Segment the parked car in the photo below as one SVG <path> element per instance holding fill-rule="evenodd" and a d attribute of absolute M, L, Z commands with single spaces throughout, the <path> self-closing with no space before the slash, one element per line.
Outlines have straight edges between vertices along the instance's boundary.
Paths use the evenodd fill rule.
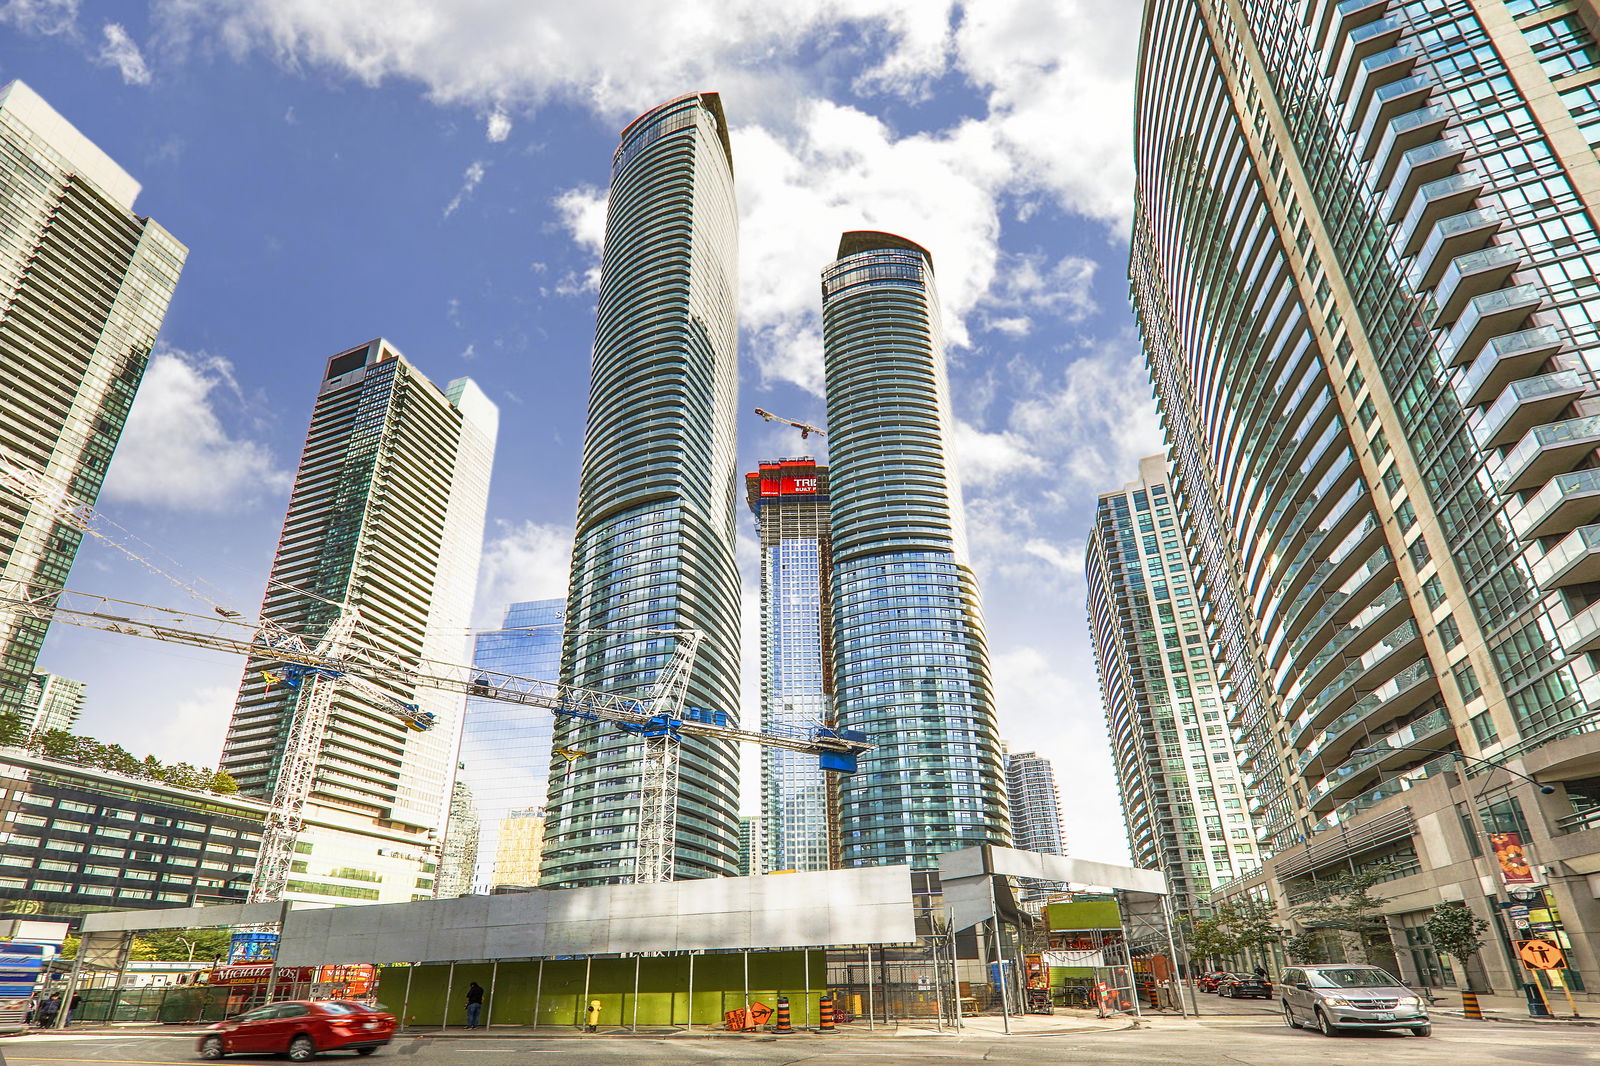
<path fill-rule="evenodd" d="M 1380 967 L 1361 965 L 1322 965 L 1285 969 L 1280 976 L 1280 999 L 1285 1022 L 1292 1028 L 1314 1027 L 1331 1037 L 1346 1029 L 1409 1029 L 1417 1036 L 1431 1035 L 1431 1024 L 1424 999 Z"/>
<path fill-rule="evenodd" d="M 1200 975 L 1197 982 L 1201 991 L 1209 993 L 1216 993 L 1221 980 L 1232 975 L 1222 971 L 1213 971 Z"/>
<path fill-rule="evenodd" d="M 1268 999 L 1272 998 L 1272 987 L 1269 981 L 1253 974 L 1228 974 L 1218 985 L 1218 994 L 1228 998 L 1259 998 Z"/>
<path fill-rule="evenodd" d="M 322 1051 L 353 1050 L 366 1057 L 391 1042 L 397 1021 L 393 1016 L 350 1001 L 286 1001 L 266 1005 L 208 1027 L 200 1036 L 196 1048 L 203 1059 L 218 1059 L 230 1054 L 287 1054 L 292 1061 L 309 1061 Z"/>

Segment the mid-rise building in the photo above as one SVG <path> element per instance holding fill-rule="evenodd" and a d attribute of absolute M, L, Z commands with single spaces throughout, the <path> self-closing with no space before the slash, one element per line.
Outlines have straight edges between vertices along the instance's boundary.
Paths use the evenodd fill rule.
<path fill-rule="evenodd" d="M 1086 552 L 1089 623 L 1133 865 L 1165 873 L 1178 911 L 1193 914 L 1206 909 L 1212 888 L 1260 865 L 1260 852 L 1230 730 L 1232 710 L 1203 629 L 1194 578 L 1186 562 L 1177 509 L 1162 455 L 1140 460 L 1139 479 L 1100 497 Z"/>
<path fill-rule="evenodd" d="M 829 593 L 830 557 L 828 515 L 828 470 L 807 456 L 760 463 L 758 470 L 746 475 L 747 500 L 755 516 L 761 551 L 762 728 L 807 729 L 833 721 Z M 837 852 L 832 823 L 833 782 L 815 755 L 766 746 L 762 751 L 762 810 L 765 870 L 812 870 L 831 869 Z"/>
<path fill-rule="evenodd" d="M 29 678 L 20 714 L 22 724 L 32 733 L 41 733 L 55 730 L 70 731 L 80 715 L 84 706 L 87 684 L 83 682 L 48 673 L 36 673 Z"/>
<path fill-rule="evenodd" d="M 463 662 L 477 575 L 497 421 L 496 407 L 465 377 L 440 390 L 381 338 L 337 354 L 326 362 L 262 610 L 262 617 L 315 640 L 335 621 L 341 602 L 359 613 L 362 640 L 399 661 Z M 334 903 L 406 901 L 431 897 L 458 754 L 464 697 L 431 687 L 391 693 L 435 716 L 434 728 L 418 732 L 389 712 L 380 698 L 352 685 L 338 685 L 285 897 Z M 248 661 L 223 753 L 223 765 L 247 795 L 269 798 L 275 788 L 292 717 L 312 686 L 291 687 L 268 659 Z"/>
<path fill-rule="evenodd" d="M 734 557 L 736 518 L 735 425 L 737 394 L 737 218 L 729 132 L 719 96 L 697 92 L 661 104 L 627 126 L 613 155 L 561 680 L 584 688 L 643 696 L 671 659 L 676 637 L 662 630 L 691 628 L 704 635 L 688 688 L 688 705 L 736 722 L 739 708 L 739 580 Z M 553 754 L 542 882 L 547 886 L 574 887 L 631 881 L 635 871 L 643 741 L 621 737 L 613 726 L 564 718 L 555 725 L 554 748 L 588 752 L 571 766 Z M 738 862 L 738 758 L 732 742 L 698 737 L 681 742 L 674 879 L 731 875 Z"/>
<path fill-rule="evenodd" d="M 191 789 L 42 757 L 18 748 L 0 749 L 0 912 L 10 916 L 75 916 L 97 911 L 245 902 L 255 867 L 266 805 L 241 795 Z"/>
<path fill-rule="evenodd" d="M 542 849 L 543 813 L 550 774 L 552 720 L 549 712 L 515 703 L 469 696 L 463 733 L 458 779 L 471 786 L 480 827 L 473 889 L 481 893 L 494 891 L 498 885 L 529 886 L 538 884 L 537 869 L 530 875 L 523 867 L 526 852 L 529 812 L 536 811 Z M 499 628 L 474 635 L 473 667 L 481 670 L 551 683 L 551 692 L 560 674 L 566 600 L 556 599 L 510 604 Z M 503 858 L 500 834 L 514 817 L 519 840 Z M 502 872 L 515 866 L 515 879 L 502 881 Z"/>
<path fill-rule="evenodd" d="M 739 876 L 757 876 L 766 872 L 763 857 L 765 851 L 763 819 L 759 816 L 748 816 L 740 818 L 740 859 L 738 869 Z"/>
<path fill-rule="evenodd" d="M 29 495 L 0 490 L 0 594 L 64 587 L 83 534 L 56 506 L 64 489 L 77 504 L 95 504 L 188 251 L 158 224 L 132 210 L 140 184 L 24 83 L 14 80 L 0 89 L 0 392 L 0 471 L 38 476 Z M 45 620 L 8 613 L 0 621 L 0 711 L 23 712 L 47 628 Z"/>
<path fill-rule="evenodd" d="M 1593 871 L 1600 869 L 1600 586 L 1593 560 L 1600 557 L 1600 384 L 1594 262 L 1600 262 L 1595 74 L 1600 68 L 1592 3 L 1509 2 L 1149 0 L 1139 61 L 1132 292 L 1163 422 L 1172 445 L 1173 484 L 1245 753 L 1246 783 L 1273 858 L 1241 887 L 1286 905 L 1331 870 L 1368 870 L 1389 880 L 1380 886 L 1404 975 L 1423 984 L 1444 981 L 1422 925 L 1435 902 L 1456 899 L 1498 924 L 1513 891 L 1532 902 L 1525 930 L 1559 943 L 1573 967 L 1555 979 L 1569 985 L 1600 969 Z M 1524 978 L 1507 943 L 1478 953 L 1479 986 L 1515 990 Z M 1526 854 L 1531 872 L 1507 878 L 1492 856 L 1489 834 Z"/>
<path fill-rule="evenodd" d="M 977 583 L 968 556 L 960 483 L 950 450 L 954 429 L 932 256 L 918 244 L 891 233 L 847 232 L 822 279 L 824 341 L 830 456 L 834 702 L 840 726 L 866 733 L 876 746 L 861 757 L 858 772 L 840 779 L 838 813 L 841 865 L 910 864 L 916 869 L 935 870 L 940 852 L 1011 840 L 986 641 Z"/>
<path fill-rule="evenodd" d="M 538 886 L 544 839 L 545 813 L 544 808 L 527 808 L 508 812 L 500 821 L 494 849 L 492 873 L 490 877 L 491 891 L 501 891 L 519 888 L 530 888 Z"/>

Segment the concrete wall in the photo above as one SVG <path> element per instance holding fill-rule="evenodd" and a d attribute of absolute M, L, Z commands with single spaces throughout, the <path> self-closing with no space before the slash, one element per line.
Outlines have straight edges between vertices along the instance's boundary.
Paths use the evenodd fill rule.
<path fill-rule="evenodd" d="M 486 963 L 446 965 L 382 966 L 377 997 L 381 1007 L 417 1028 L 465 1025 L 465 996 L 469 983 L 476 980 L 486 991 L 483 1021 L 499 1025 L 584 1025 L 586 960 L 580 959 L 544 960 L 526 961 Z M 602 1002 L 602 1027 L 631 1026 L 634 1020 L 636 962 L 638 967 L 638 1025 L 655 1027 L 687 1025 L 691 1020 L 689 956 L 596 959 L 589 965 L 587 998 Z M 749 954 L 749 998 L 775 1008 L 778 994 L 789 996 L 794 1024 L 816 1023 L 819 998 L 826 982 L 826 953 L 809 952 L 809 1005 L 805 951 Z M 693 956 L 692 1025 L 721 1025 L 726 1011 L 742 1009 L 745 1003 L 744 955 L 738 953 Z"/>

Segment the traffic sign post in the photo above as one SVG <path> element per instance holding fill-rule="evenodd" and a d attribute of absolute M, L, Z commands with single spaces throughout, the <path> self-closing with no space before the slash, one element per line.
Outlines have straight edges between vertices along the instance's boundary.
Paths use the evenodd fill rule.
<path fill-rule="evenodd" d="M 1565 958 L 1560 946 L 1552 941 L 1543 939 L 1517 940 L 1514 945 L 1518 955 L 1526 968 L 1532 971 L 1533 985 L 1537 991 L 1547 1016 L 1553 1016 L 1539 971 L 1552 972 L 1552 983 L 1561 986 L 1566 995 L 1573 1017 L 1580 1017 L 1570 991 L 1559 972 L 1565 965 Z"/>

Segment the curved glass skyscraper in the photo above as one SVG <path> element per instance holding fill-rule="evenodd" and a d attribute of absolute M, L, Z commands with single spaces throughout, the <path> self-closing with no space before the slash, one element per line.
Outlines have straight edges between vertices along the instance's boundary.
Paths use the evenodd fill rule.
<path fill-rule="evenodd" d="M 978 586 L 968 562 L 960 487 L 947 439 L 953 429 L 932 257 L 916 243 L 884 232 L 850 232 L 842 236 L 837 259 L 822 275 L 826 378 L 830 438 L 835 702 L 842 727 L 866 732 L 877 746 L 861 758 L 858 772 L 840 780 L 839 816 L 841 860 L 844 866 L 909 863 L 917 869 L 933 869 L 941 852 L 1011 839 Z"/>
<path fill-rule="evenodd" d="M 737 220 L 728 134 L 719 96 L 706 92 L 679 97 L 644 114 L 624 130 L 614 155 L 562 668 L 563 682 L 616 693 L 644 694 L 672 653 L 672 638 L 645 629 L 687 626 L 704 633 L 687 703 L 734 718 L 738 708 L 739 583 L 734 560 L 736 485 L 734 460 L 737 359 L 736 284 Z M 642 744 L 609 727 L 562 719 L 554 730 L 554 745 L 586 752 L 571 765 L 553 755 L 542 884 L 571 887 L 628 881 L 633 875 Z M 738 762 L 732 743 L 695 738 L 683 740 L 675 878 L 729 875 L 736 870 L 738 849 Z"/>

